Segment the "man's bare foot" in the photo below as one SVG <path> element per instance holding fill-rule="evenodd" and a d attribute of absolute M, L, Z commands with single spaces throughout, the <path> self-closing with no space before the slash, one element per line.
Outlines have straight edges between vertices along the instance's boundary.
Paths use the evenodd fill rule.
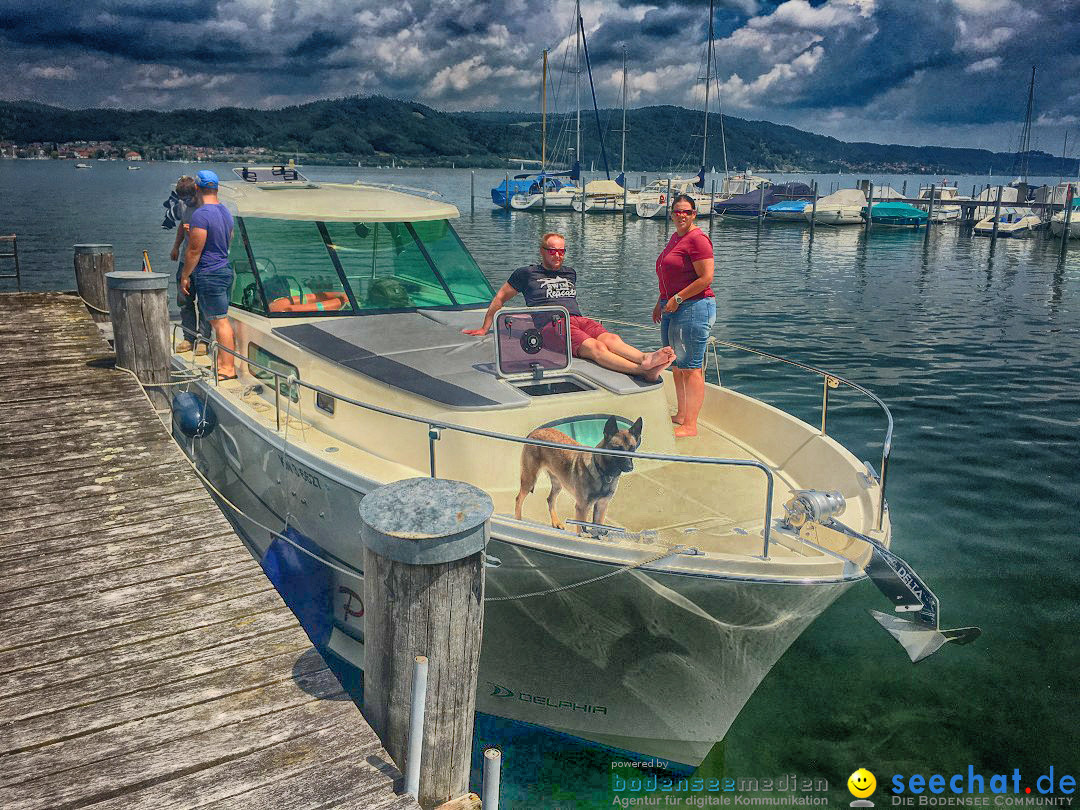
<path fill-rule="evenodd" d="M 682 425 L 684 420 L 683 416 L 676 414 L 670 416 L 671 422 L 677 425 Z"/>
<path fill-rule="evenodd" d="M 641 370 L 646 371 L 661 365 L 665 367 L 671 363 L 674 359 L 674 351 L 669 347 L 664 347 L 654 352 L 644 353 L 639 365 Z"/>
<path fill-rule="evenodd" d="M 644 360 L 639 372 L 642 377 L 647 381 L 652 382 L 659 380 L 662 372 L 675 361 L 673 351 L 670 356 L 663 355 L 660 361 L 649 367 L 644 367 Z M 655 355 L 659 355 L 665 350 L 660 350 L 651 354 Z"/>
<path fill-rule="evenodd" d="M 698 432 L 696 426 L 689 426 L 681 424 L 674 429 L 674 437 L 691 437 L 696 436 Z"/>

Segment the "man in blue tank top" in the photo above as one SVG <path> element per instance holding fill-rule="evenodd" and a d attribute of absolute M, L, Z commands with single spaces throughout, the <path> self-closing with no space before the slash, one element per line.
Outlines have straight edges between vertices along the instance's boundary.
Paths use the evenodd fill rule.
<path fill-rule="evenodd" d="M 209 169 L 197 172 L 196 182 L 201 206 L 192 213 L 184 266 L 178 286 L 187 295 L 194 287 L 203 317 L 210 322 L 217 344 L 230 351 L 235 349 L 233 330 L 228 317 L 229 297 L 234 275 L 228 259 L 229 246 L 233 232 L 233 219 L 227 208 L 218 201 L 218 175 Z M 227 352 L 219 352 L 218 357 L 218 380 L 236 379 L 234 356 Z"/>

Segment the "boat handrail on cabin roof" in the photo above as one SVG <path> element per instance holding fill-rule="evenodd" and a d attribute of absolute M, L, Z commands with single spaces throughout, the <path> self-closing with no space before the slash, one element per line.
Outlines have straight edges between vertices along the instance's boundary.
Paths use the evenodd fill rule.
<path fill-rule="evenodd" d="M 267 182 L 223 182 L 220 187 L 220 197 L 233 213 L 243 217 L 311 221 L 362 222 L 415 222 L 458 218 L 460 214 L 454 205 L 387 188 L 341 183 L 301 183 L 272 180 Z"/>

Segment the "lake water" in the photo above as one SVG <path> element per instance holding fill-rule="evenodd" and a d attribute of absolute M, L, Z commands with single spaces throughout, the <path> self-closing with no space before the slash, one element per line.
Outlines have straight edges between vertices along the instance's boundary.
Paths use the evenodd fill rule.
<path fill-rule="evenodd" d="M 850 802 L 845 783 L 850 772 L 865 766 L 878 777 L 877 806 L 888 805 L 892 775 L 974 773 L 1021 773 L 1024 786 L 1050 771 L 1077 775 L 1080 719 L 1078 617 L 1080 590 L 1080 242 L 1061 257 L 1057 241 L 1042 233 L 1026 240 L 989 242 L 953 225 L 937 226 L 926 241 L 922 233 L 819 227 L 812 242 L 803 226 L 700 222 L 716 245 L 717 336 L 827 369 L 869 387 L 890 406 L 897 425 L 887 488 L 894 529 L 893 548 L 920 572 L 942 601 L 942 626 L 980 625 L 985 632 L 972 646 L 947 648 L 916 666 L 865 612 L 887 607 L 871 583 L 860 583 L 820 617 L 778 662 L 701 772 L 761 780 L 787 774 L 828 780 L 827 798 L 834 806 Z M 668 233 L 665 221 L 502 212 L 491 207 L 488 190 L 504 173 L 477 170 L 475 212 L 470 214 L 468 170 L 366 170 L 314 167 L 312 179 L 384 181 L 437 190 L 463 211 L 455 227 L 495 286 L 513 269 L 534 259 L 538 235 L 551 229 L 568 235 L 568 262 L 579 270 L 583 311 L 642 325 L 619 330 L 633 342 L 654 348 L 658 335 L 647 327 L 657 291 L 653 263 Z M 155 269 L 174 272 L 167 256 L 174 232 L 161 230 L 162 201 L 178 175 L 200 167 L 152 163 L 133 173 L 122 163 L 94 163 L 91 170 L 75 170 L 72 162 L 0 161 L 0 234 L 17 233 L 26 289 L 72 289 L 72 245 L 83 241 L 114 244 L 117 269 L 138 269 L 146 248 Z M 614 807 L 616 781 L 635 774 L 611 764 L 622 756 L 547 733 L 480 718 L 478 736 L 504 749 L 503 806 L 511 808 Z M 725 383 L 779 405 L 812 423 L 821 419 L 818 378 L 733 355 L 720 358 Z M 840 390 L 830 404 L 829 432 L 878 467 L 883 423 L 878 410 Z M 913 189 L 941 178 L 874 177 L 874 182 Z M 854 177 L 818 176 L 820 188 L 855 185 Z M 960 177 L 959 188 L 1005 181 Z"/>

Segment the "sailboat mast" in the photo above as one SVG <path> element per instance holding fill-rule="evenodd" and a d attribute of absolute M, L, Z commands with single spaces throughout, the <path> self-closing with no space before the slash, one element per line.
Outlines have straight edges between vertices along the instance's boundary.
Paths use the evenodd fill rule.
<path fill-rule="evenodd" d="M 577 58 L 575 78 L 576 122 L 576 143 L 575 160 L 580 163 L 582 158 L 581 151 L 581 113 L 580 92 L 582 56 L 580 0 L 577 0 L 575 24 L 576 32 L 576 46 Z"/>
<path fill-rule="evenodd" d="M 1021 137 L 1021 179 L 1025 184 L 1028 179 L 1029 157 L 1031 134 L 1031 127 L 1033 107 L 1033 97 L 1036 68 L 1033 64 L 1028 96 L 1024 128 Z"/>
<path fill-rule="evenodd" d="M 707 63 L 705 81 L 705 113 L 703 139 L 703 148 L 701 164 L 703 171 L 707 165 L 708 128 L 709 108 L 709 95 L 711 84 L 711 73 L 713 61 L 714 15 L 714 1 L 710 0 L 709 11 L 708 38 Z"/>
<path fill-rule="evenodd" d="M 546 171 L 546 83 L 548 50 L 544 48 L 543 53 L 542 84 L 541 100 L 542 106 L 542 145 L 541 172 Z"/>
<path fill-rule="evenodd" d="M 627 106 L 627 50 L 624 44 L 623 51 L 623 79 L 622 84 L 623 106 L 622 127 L 621 132 L 622 136 L 621 147 L 620 175 L 625 173 L 626 124 Z"/>

